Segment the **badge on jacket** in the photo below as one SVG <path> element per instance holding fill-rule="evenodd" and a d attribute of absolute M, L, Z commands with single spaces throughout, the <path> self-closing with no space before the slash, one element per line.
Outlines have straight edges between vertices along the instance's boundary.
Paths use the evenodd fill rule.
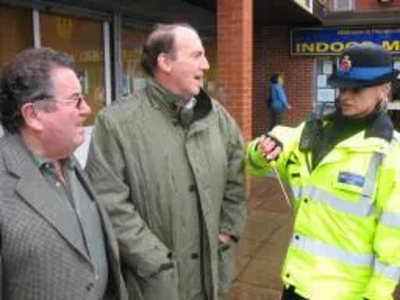
<path fill-rule="evenodd" d="M 366 178 L 360 175 L 348 172 L 340 172 L 338 178 L 338 182 L 340 183 L 347 184 L 359 187 L 363 187 L 364 185 L 365 179 Z"/>

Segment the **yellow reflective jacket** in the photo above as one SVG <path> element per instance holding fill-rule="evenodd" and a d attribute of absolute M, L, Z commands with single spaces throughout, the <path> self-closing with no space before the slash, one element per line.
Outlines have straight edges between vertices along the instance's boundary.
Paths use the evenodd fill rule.
<path fill-rule="evenodd" d="M 307 166 L 305 153 L 299 150 L 299 143 L 304 124 L 296 128 L 278 126 L 270 134 L 283 143 L 283 150 L 275 163 L 280 177 L 292 187 L 295 218 L 293 233 L 288 249 L 282 272 L 282 278 L 286 286 L 294 286 L 297 293 L 309 299 L 338 300 L 358 300 L 362 299 L 379 300 L 393 299 L 392 295 L 400 276 L 400 150 L 398 133 L 394 131 L 391 143 L 379 137 L 365 137 L 365 130 L 340 142 L 328 153 L 314 170 L 310 171 Z M 261 176 L 270 171 L 270 166 L 259 152 L 256 139 L 247 146 L 247 169 L 251 174 Z"/>

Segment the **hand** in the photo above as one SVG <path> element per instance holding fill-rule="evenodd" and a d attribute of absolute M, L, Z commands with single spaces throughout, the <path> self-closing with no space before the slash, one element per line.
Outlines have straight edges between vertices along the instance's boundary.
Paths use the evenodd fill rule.
<path fill-rule="evenodd" d="M 289 110 L 293 109 L 292 108 L 292 107 L 289 103 L 287 106 L 288 111 Z"/>
<path fill-rule="evenodd" d="M 280 146 L 276 144 L 276 142 L 271 138 L 264 135 L 262 135 L 259 139 L 258 149 L 264 158 L 268 160 L 275 160 L 278 156 L 282 150 Z"/>
<path fill-rule="evenodd" d="M 231 236 L 229 234 L 225 233 L 221 232 L 223 233 L 219 233 L 218 238 L 219 242 L 222 244 L 229 244 L 231 240 Z"/>

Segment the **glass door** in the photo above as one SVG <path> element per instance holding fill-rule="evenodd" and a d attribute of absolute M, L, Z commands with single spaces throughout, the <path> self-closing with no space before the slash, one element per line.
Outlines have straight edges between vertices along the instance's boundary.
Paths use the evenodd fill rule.
<path fill-rule="evenodd" d="M 0 31 L 0 72 L 8 62 L 12 59 L 14 55 L 27 48 L 32 47 L 33 43 L 32 14 L 30 10 L 0 6 L 0 28 L 3 28 Z M 3 136 L 3 130 L 0 125 L 0 136 Z"/>
<path fill-rule="evenodd" d="M 92 126 L 99 111 L 109 103 L 111 102 L 111 92 L 110 75 L 109 71 L 110 67 L 109 35 L 107 22 L 98 21 L 58 14 L 40 13 L 40 30 L 41 46 L 48 47 L 68 53 L 75 58 L 77 68 L 82 87 L 83 92 L 92 111 L 91 116 L 86 120 L 85 135 L 85 142 L 77 150 L 75 154 L 82 165 L 84 165 L 86 161 L 92 130 Z"/>
<path fill-rule="evenodd" d="M 106 105 L 105 79 L 103 31 L 103 23 L 99 21 L 95 21 L 64 16 L 60 15 L 44 13 L 40 15 L 40 27 L 41 45 L 44 47 L 50 47 L 54 49 L 68 53 L 75 58 L 76 64 L 82 87 L 83 92 L 86 96 L 87 101 L 92 110 L 92 114 L 86 122 L 86 125 L 92 125 L 98 112 Z"/>

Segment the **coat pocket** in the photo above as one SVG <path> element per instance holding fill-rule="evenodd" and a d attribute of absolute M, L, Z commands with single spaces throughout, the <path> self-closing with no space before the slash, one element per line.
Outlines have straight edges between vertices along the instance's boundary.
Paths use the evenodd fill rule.
<path fill-rule="evenodd" d="M 131 271 L 130 272 L 129 268 L 123 267 L 122 270 L 125 283 L 128 294 L 128 299 L 131 300 L 144 300 L 142 292 L 140 288 L 139 280 L 138 276 Z"/>
<path fill-rule="evenodd" d="M 228 246 L 221 246 L 218 251 L 218 258 L 219 258 L 218 262 L 219 274 L 219 289 L 218 291 L 219 295 L 225 295 L 230 289 L 232 285 L 233 275 L 234 271 L 233 262 L 233 251 L 232 247 Z"/>

